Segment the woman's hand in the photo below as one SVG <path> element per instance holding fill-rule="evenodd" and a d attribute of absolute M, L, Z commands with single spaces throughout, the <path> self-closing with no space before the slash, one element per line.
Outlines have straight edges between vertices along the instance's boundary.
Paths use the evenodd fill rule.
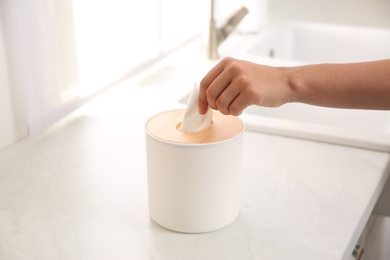
<path fill-rule="evenodd" d="M 292 93 L 289 84 L 289 80 L 283 68 L 266 66 L 232 58 L 225 58 L 210 70 L 200 83 L 199 98 L 198 107 L 201 114 L 206 113 L 208 106 L 226 115 L 240 115 L 244 109 L 251 105 L 271 107 L 278 107 L 290 101 Z"/>

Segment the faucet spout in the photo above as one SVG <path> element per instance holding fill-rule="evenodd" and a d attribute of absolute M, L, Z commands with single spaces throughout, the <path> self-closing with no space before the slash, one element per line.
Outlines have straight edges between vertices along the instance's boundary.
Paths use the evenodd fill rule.
<path fill-rule="evenodd" d="M 211 59 L 215 59 L 219 58 L 218 48 L 221 43 L 224 42 L 236 27 L 249 12 L 246 7 L 242 7 L 235 12 L 231 16 L 220 28 L 216 28 L 214 16 L 214 0 L 210 0 L 210 18 L 207 37 L 207 44 L 206 48 L 207 48 L 206 52 L 207 58 Z"/>
<path fill-rule="evenodd" d="M 242 20 L 248 13 L 248 9 L 246 7 L 242 7 L 236 11 L 226 22 L 220 29 L 221 36 L 224 37 L 217 43 L 219 44 L 223 42 L 231 33 Z"/>

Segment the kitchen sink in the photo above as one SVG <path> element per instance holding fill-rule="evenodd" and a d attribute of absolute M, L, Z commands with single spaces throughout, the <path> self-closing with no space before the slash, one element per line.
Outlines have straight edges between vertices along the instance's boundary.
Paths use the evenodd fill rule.
<path fill-rule="evenodd" d="M 287 66 L 314 63 L 326 63 L 356 62 L 390 58 L 390 30 L 383 29 L 327 24 L 305 23 L 297 22 L 286 24 L 277 28 L 271 29 L 257 37 L 246 50 L 248 59 L 254 62 L 276 65 Z M 319 107 L 303 104 L 287 104 L 279 108 L 250 107 L 244 111 L 242 117 L 247 130 L 269 133 L 357 147 L 390 152 L 390 111 L 339 109 Z"/>
<path fill-rule="evenodd" d="M 241 117 L 247 130 L 298 138 L 331 143 L 381 151 L 390 152 L 390 111 L 355 110 L 349 109 L 341 109 L 318 107 L 304 104 L 292 103 L 278 108 L 250 107 L 246 109 Z"/>
<path fill-rule="evenodd" d="M 246 51 L 247 53 L 276 59 L 302 61 L 308 63 L 320 63 L 331 62 L 336 63 L 365 61 L 390 58 L 390 30 L 377 28 L 340 25 L 297 22 L 292 22 L 269 30 L 259 35 L 249 46 Z"/>
<path fill-rule="evenodd" d="M 390 30 L 339 25 L 307 23 L 298 23 L 288 23 L 288 24 L 266 31 L 255 38 L 241 54 L 231 56 L 267 65 L 282 66 L 290 66 L 314 63 L 335 62 L 354 62 L 390 58 Z M 318 107 L 304 104 L 295 103 L 284 105 L 278 108 L 268 108 L 253 106 L 247 108 L 241 116 L 247 130 L 305 139 L 380 151 L 390 152 L 390 111 L 359 110 Z M 188 94 L 179 100 L 180 104 L 185 104 L 188 97 Z"/>

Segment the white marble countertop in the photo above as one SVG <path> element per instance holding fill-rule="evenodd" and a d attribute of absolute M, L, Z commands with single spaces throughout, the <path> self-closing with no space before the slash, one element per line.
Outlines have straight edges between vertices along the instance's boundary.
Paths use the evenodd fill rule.
<path fill-rule="evenodd" d="M 0 259 L 11 260 L 40 260 L 159 259 L 348 259 L 363 229 L 389 173 L 390 154 L 386 153 L 249 132 L 245 132 L 242 178 L 241 210 L 238 219 L 230 225 L 218 231 L 202 234 L 181 234 L 166 230 L 149 219 L 147 204 L 146 158 L 144 131 L 145 121 L 157 112 L 178 107 L 177 99 L 191 89 L 191 84 L 186 88 L 177 88 L 182 83 L 178 77 L 176 84 L 163 84 L 159 86 L 152 83 L 173 75 L 188 73 L 186 69 L 179 66 L 174 68 L 162 67 L 154 80 L 147 77 L 130 80 L 104 94 L 83 108 L 69 116 L 38 136 L 26 139 L 0 152 Z M 372 24 L 383 24 L 383 16 L 373 16 Z M 287 12 L 281 10 L 272 17 L 275 22 Z M 384 1 L 371 1 L 381 8 L 385 5 Z M 293 17 L 299 15 L 295 8 L 289 15 Z M 362 9 L 363 14 L 370 15 L 370 9 Z M 303 5 L 303 1 L 298 1 L 296 6 Z M 337 23 L 341 16 L 335 15 Z M 272 3 L 284 4 L 281 0 Z"/>
<path fill-rule="evenodd" d="M 178 106 L 176 95 L 166 94 L 185 92 L 189 89 L 176 89 L 167 85 L 162 88 L 141 80 L 137 83 L 129 81 L 113 89 L 36 137 L 24 140 L 0 152 L 0 259 L 51 259 L 225 259 L 342 259 L 349 256 L 369 216 L 386 178 L 385 170 L 390 160 L 390 154 L 366 150 L 249 132 L 245 132 L 242 182 L 241 211 L 238 219 L 227 227 L 214 232 L 202 234 L 181 234 L 166 230 L 151 221 L 148 215 L 144 124 L 147 119 L 158 111 L 170 109 Z"/>

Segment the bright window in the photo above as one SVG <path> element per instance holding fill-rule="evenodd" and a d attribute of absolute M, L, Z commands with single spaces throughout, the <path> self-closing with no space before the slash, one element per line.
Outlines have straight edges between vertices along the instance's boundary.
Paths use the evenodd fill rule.
<path fill-rule="evenodd" d="M 150 0 L 140 1 L 110 0 L 88 0 L 80 1 L 73 0 L 73 7 L 75 39 L 80 90 L 82 95 L 86 96 L 107 85 L 124 75 L 130 70 L 138 66 L 144 62 L 155 58 L 162 53 L 170 50 L 197 34 L 203 29 L 201 21 L 207 19 L 205 15 L 207 9 L 204 5 L 205 1 Z"/>
<path fill-rule="evenodd" d="M 14 111 L 18 111 L 18 115 L 13 115 L 17 122 L 23 121 L 15 132 L 36 134 L 84 104 L 92 93 L 109 86 L 166 53 L 203 31 L 207 18 L 207 5 L 210 0 L 143 0 L 139 1 L 125 0 L 84 0 L 62 1 L 55 0 L 31 1 L 0 0 L 0 14 L 2 22 L 4 48 L 7 58 L 8 83 L 0 86 L 16 100 Z"/>

